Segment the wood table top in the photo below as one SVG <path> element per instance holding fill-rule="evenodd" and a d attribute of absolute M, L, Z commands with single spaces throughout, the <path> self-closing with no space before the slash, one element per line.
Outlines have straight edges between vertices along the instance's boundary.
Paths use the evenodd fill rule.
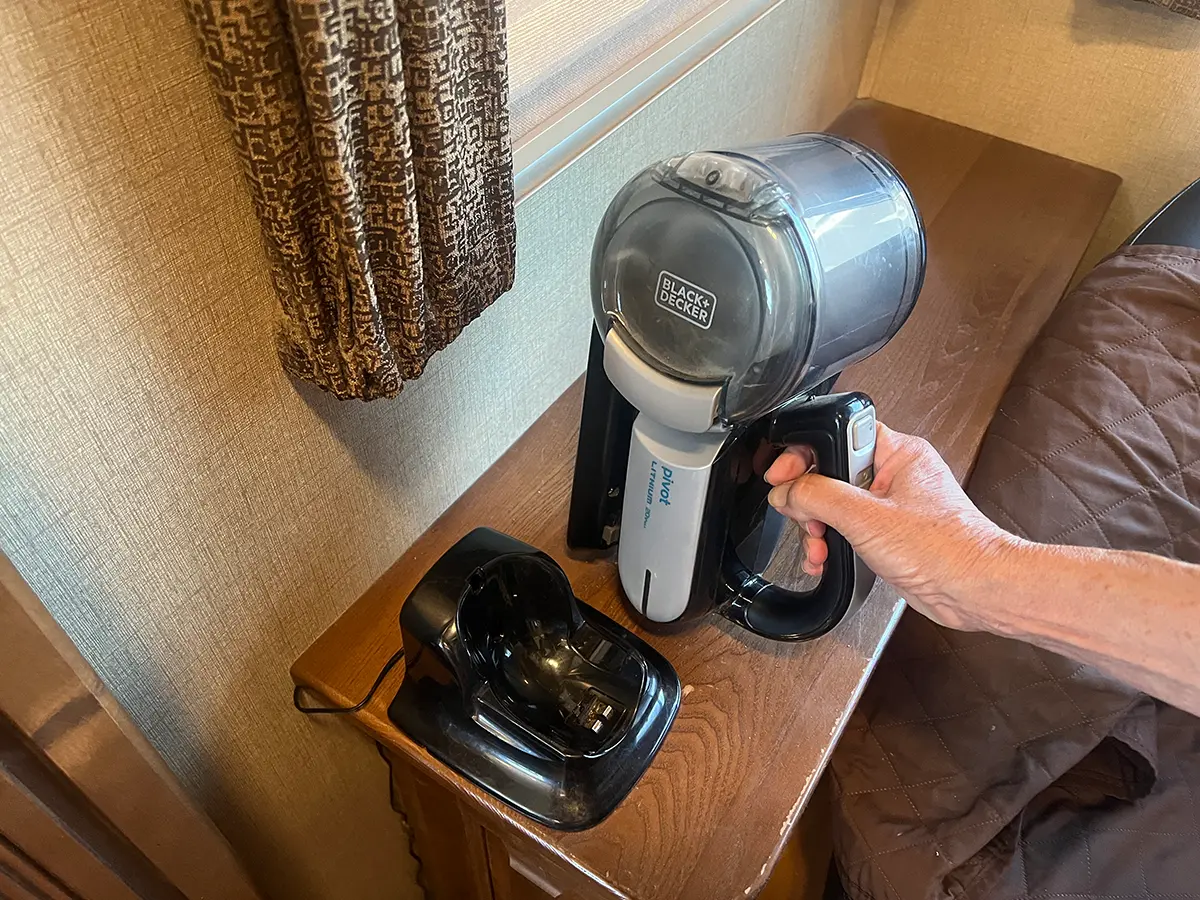
<path fill-rule="evenodd" d="M 535 823 L 450 771 L 390 724 L 385 710 L 402 677 L 402 665 L 390 675 L 371 705 L 353 717 L 358 726 L 432 779 L 471 798 L 484 818 L 521 832 L 565 862 L 631 899 L 752 897 L 766 881 L 904 605 L 893 588 L 879 581 L 860 612 L 817 641 L 801 644 L 774 643 L 743 631 L 714 615 L 674 634 L 649 633 L 634 626 L 623 604 L 614 562 L 571 559 L 565 545 L 565 529 L 583 381 L 571 388 L 352 606 L 293 664 L 292 677 L 336 705 L 354 704 L 364 695 L 385 661 L 401 646 L 397 615 L 404 599 L 435 559 L 475 526 L 488 525 L 545 550 L 564 567 L 578 596 L 644 637 L 673 662 L 685 693 L 676 721 L 649 769 L 612 815 L 591 830 L 565 834 Z M 909 320 L 887 347 L 842 375 L 837 389 L 863 389 L 874 398 L 881 419 L 892 427 L 925 436 L 964 481 L 1011 374 L 1066 287 L 1120 181 L 1114 174 L 874 101 L 860 101 L 847 109 L 828 130 L 869 144 L 893 162 L 911 188 L 926 224 L 929 261 L 923 292 Z"/>

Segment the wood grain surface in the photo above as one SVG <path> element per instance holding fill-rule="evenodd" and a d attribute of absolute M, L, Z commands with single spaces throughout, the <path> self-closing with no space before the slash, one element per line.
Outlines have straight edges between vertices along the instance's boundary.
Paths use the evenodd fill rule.
<path fill-rule="evenodd" d="M 880 582 L 858 614 L 821 640 L 796 646 L 758 639 L 714 616 L 673 635 L 640 632 L 673 663 L 685 687 L 679 716 L 650 769 L 612 816 L 591 830 L 565 835 L 532 822 L 447 770 L 390 725 L 384 710 L 402 675 L 397 671 L 355 723 L 427 777 L 468 797 L 488 829 L 511 832 L 622 896 L 660 900 L 749 897 L 762 887 L 822 771 L 837 737 L 904 605 L 893 589 Z M 885 154 L 908 181 L 926 222 L 930 260 L 924 290 L 909 321 L 889 346 L 845 374 L 838 386 L 870 392 L 884 421 L 932 440 L 961 479 L 968 474 L 987 425 L 1016 364 L 1063 292 L 1119 181 L 1111 174 L 871 100 L 849 107 L 830 130 L 861 140 Z M 432 562 L 470 529 L 486 524 L 545 549 L 564 566 L 579 597 L 629 626 L 612 561 L 578 561 L 567 556 L 564 533 L 581 396 L 577 383 L 356 603 L 294 664 L 292 677 L 335 703 L 356 703 L 400 641 L 397 620 L 400 604 Z"/>

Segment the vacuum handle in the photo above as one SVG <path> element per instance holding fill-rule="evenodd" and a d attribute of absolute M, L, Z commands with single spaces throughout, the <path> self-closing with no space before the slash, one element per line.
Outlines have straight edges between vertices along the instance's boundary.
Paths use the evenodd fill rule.
<path fill-rule="evenodd" d="M 725 573 L 732 598 L 723 611 L 726 616 L 757 633 L 780 640 L 808 640 L 830 631 L 847 613 L 854 602 L 862 599 L 875 578 L 857 559 L 847 540 L 833 528 L 827 528 L 825 538 L 829 551 L 821 581 L 810 591 L 792 591 L 770 582 L 735 561 L 733 570 Z M 872 399 L 860 391 L 821 396 L 787 406 L 774 415 L 766 437 L 770 443 L 785 446 L 807 444 L 815 450 L 817 473 L 868 489 L 874 474 L 875 416 Z"/>
<path fill-rule="evenodd" d="M 810 445 L 816 453 L 817 473 L 866 488 L 870 486 L 874 473 L 874 454 L 876 434 L 875 409 L 871 398 L 862 391 L 824 395 L 785 407 L 774 416 L 768 432 L 768 441 L 779 446 Z"/>

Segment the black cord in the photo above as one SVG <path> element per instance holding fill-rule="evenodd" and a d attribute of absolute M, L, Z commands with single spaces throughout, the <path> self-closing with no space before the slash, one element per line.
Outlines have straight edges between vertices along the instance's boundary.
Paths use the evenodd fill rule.
<path fill-rule="evenodd" d="M 297 685 L 293 692 L 293 704 L 298 711 L 307 715 L 328 714 L 351 714 L 362 710 L 370 701 L 388 674 L 404 657 L 404 651 L 403 646 L 386 662 L 364 698 L 358 703 L 352 706 L 342 707 L 311 707 L 302 705 L 301 696 L 306 687 Z"/>

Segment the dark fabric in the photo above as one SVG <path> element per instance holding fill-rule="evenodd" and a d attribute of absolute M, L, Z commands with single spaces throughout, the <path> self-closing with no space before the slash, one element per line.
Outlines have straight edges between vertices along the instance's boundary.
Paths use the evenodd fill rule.
<path fill-rule="evenodd" d="M 1044 542 L 1143 550 L 1200 563 L 1200 396 L 1200 251 L 1157 246 L 1127 247 L 1098 265 L 1060 305 L 1020 366 L 989 429 L 970 483 L 970 494 L 989 517 L 1010 531 Z"/>
<path fill-rule="evenodd" d="M 281 313 L 276 345 L 286 371 L 344 398 L 392 396 L 512 282 L 516 260 L 511 155 L 508 131 L 504 0 L 188 0 L 188 7 L 219 102 L 231 125 L 261 227 Z"/>
<path fill-rule="evenodd" d="M 851 898 L 957 898 L 1060 897 L 1181 898 L 1200 895 L 1197 874 L 1200 722 L 1092 669 L 1029 645 L 995 636 L 949 631 L 911 612 L 904 616 L 833 755 L 835 853 L 844 884 Z M 1011 531 L 1044 542 L 1137 549 L 1200 563 L 1200 253 L 1176 247 L 1127 247 L 1100 264 L 1062 303 L 1020 365 L 988 432 L 969 490 L 984 512 Z"/>
<path fill-rule="evenodd" d="M 1184 15 L 1195 18 L 1200 18 L 1200 0 L 1141 0 L 1144 2 Z"/>

